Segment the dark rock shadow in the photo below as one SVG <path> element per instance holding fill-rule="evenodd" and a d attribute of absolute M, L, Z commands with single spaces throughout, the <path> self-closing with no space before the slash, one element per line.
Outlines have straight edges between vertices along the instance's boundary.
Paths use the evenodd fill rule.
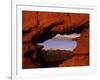
<path fill-rule="evenodd" d="M 72 58 L 74 55 L 71 51 L 61 50 L 43 50 L 42 53 L 38 54 L 37 58 L 37 62 L 41 65 L 40 68 L 54 67 L 58 67 L 58 65 L 62 63 L 64 60 L 68 60 Z"/>

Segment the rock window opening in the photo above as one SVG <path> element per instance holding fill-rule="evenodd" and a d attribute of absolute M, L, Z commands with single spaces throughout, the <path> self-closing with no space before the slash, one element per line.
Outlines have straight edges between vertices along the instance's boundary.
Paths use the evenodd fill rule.
<path fill-rule="evenodd" d="M 58 34 L 52 38 L 48 40 L 46 40 L 46 41 L 42 43 L 38 43 L 38 45 L 42 45 L 45 47 L 42 49 L 47 50 L 65 50 L 72 51 L 76 48 L 77 44 L 76 39 L 81 36 L 80 35 L 79 33 L 73 33 L 69 35 L 62 35 Z"/>

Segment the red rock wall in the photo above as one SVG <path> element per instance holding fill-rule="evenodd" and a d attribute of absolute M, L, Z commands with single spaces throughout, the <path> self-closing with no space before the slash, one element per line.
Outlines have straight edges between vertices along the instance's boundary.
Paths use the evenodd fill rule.
<path fill-rule="evenodd" d="M 81 35 L 77 40 L 77 46 L 74 50 L 73 53 L 74 51 L 75 55 L 72 59 L 68 60 L 65 60 L 62 64 L 58 65 L 61 67 L 68 66 L 85 66 L 89 65 L 89 29 L 87 28 L 85 29 L 83 29 L 81 33 Z"/>
<path fill-rule="evenodd" d="M 47 40 L 51 38 L 57 34 L 70 34 L 76 32 L 80 32 L 81 36 L 77 39 L 77 46 L 74 50 L 75 56 L 71 59 L 63 61 L 60 65 L 59 63 L 60 68 L 62 65 L 62 67 L 69 66 L 80 66 L 84 65 L 85 66 L 89 65 L 89 16 L 88 14 L 72 13 L 64 13 L 48 12 L 41 12 L 27 11 L 23 11 L 22 14 L 22 22 L 23 38 L 23 61 L 22 59 L 23 63 L 23 68 L 32 68 L 39 67 L 39 64 L 33 64 L 33 61 L 30 59 L 25 57 L 24 55 L 28 50 L 32 50 L 33 51 L 32 56 L 35 56 L 34 51 L 38 50 L 37 46 L 36 42 L 37 44 L 42 38 L 43 40 L 42 42 Z"/>

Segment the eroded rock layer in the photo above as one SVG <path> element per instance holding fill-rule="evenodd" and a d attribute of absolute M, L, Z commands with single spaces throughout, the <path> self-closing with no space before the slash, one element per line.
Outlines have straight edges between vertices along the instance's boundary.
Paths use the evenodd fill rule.
<path fill-rule="evenodd" d="M 41 12 L 27 11 L 23 11 L 22 14 L 22 30 L 23 34 L 22 37 L 22 41 L 23 49 L 22 47 L 23 54 L 22 63 L 23 63 L 22 67 L 25 68 L 31 68 L 46 67 L 44 66 L 42 66 L 43 60 L 41 64 L 41 62 L 38 61 L 42 60 L 40 55 L 43 53 L 43 45 L 37 45 L 37 43 L 41 43 L 47 40 L 52 38 L 53 37 L 58 34 L 65 35 L 63 34 L 79 33 L 82 35 L 78 38 L 77 39 L 77 47 L 71 52 L 75 54 L 74 55 L 72 58 L 64 60 L 57 65 L 55 66 L 60 66 L 64 67 L 71 66 L 85 66 L 89 65 L 89 14 L 79 13 L 65 13 L 47 12 Z M 50 67 L 55 67 L 54 64 L 56 64 L 56 62 L 54 62 L 53 61 L 53 66 L 48 63 L 48 64 L 45 65 L 47 66 L 50 65 Z M 59 56 L 58 53 L 57 55 Z M 45 59 L 44 60 L 48 60 L 46 59 Z"/>
<path fill-rule="evenodd" d="M 82 30 L 81 35 L 77 40 L 77 46 L 74 50 L 73 53 L 75 53 L 75 55 L 72 59 L 68 60 L 66 60 L 63 62 L 61 62 L 63 63 L 59 65 L 60 67 L 69 66 L 84 66 L 89 65 L 89 30 L 90 29 L 86 28 Z"/>

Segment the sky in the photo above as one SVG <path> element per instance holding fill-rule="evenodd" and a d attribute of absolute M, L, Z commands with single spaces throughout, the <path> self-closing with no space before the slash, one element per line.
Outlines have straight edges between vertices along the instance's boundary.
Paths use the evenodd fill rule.
<path fill-rule="evenodd" d="M 51 39 L 48 40 L 42 43 L 39 43 L 39 45 L 44 45 L 44 49 L 51 49 L 51 48 L 63 50 L 68 50 L 72 51 L 77 45 L 76 41 L 73 41 L 72 39 L 80 36 L 80 34 L 77 34 L 75 33 L 70 35 L 66 35 L 60 36 L 62 35 L 57 35 Z M 73 37 L 74 36 L 76 37 Z"/>

